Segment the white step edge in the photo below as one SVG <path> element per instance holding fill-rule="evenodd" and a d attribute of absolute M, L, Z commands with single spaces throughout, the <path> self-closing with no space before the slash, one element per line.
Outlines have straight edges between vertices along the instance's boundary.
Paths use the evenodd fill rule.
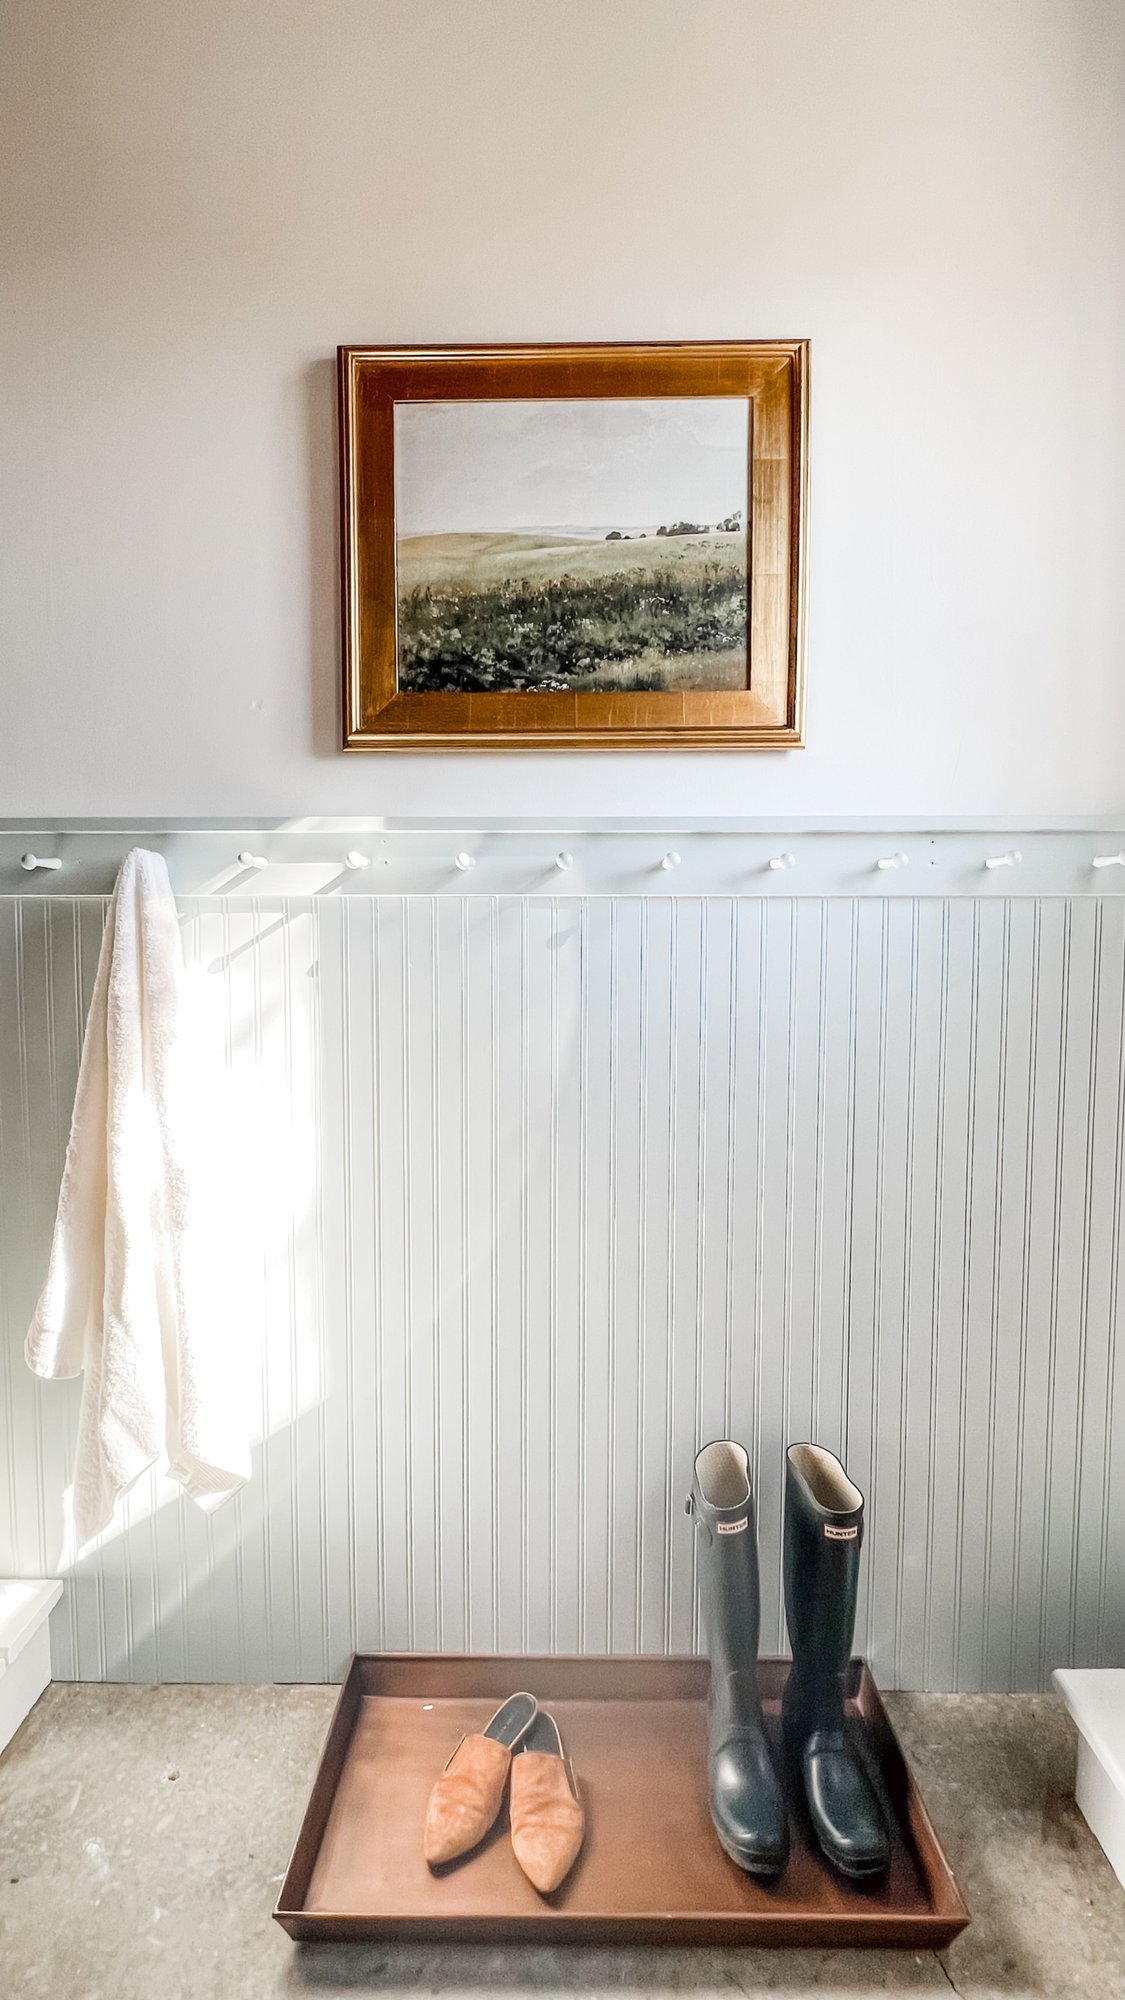
<path fill-rule="evenodd" d="M 1120 1882 L 1125 1886 L 1125 1669 L 1058 1669 L 1052 1676 L 1079 1732 L 1075 1793 L 1076 1802 L 1103 1849 Z"/>
<path fill-rule="evenodd" d="M 57 1580 L 0 1580 L 0 1673 L 10 1666 L 39 1629 L 47 1620 L 51 1611 L 62 1597 L 62 1583 Z"/>
<path fill-rule="evenodd" d="M 56 1580 L 19 1580 L 0 1580 L 0 1754 L 7 1746 L 51 1680 L 49 1613 L 62 1596 L 62 1583 Z"/>

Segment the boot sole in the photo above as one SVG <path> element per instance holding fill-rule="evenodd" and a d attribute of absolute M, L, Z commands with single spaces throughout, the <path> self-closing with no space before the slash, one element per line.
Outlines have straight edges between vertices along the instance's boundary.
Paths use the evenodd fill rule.
<path fill-rule="evenodd" d="M 889 1868 L 889 1861 L 860 1865 L 845 1863 L 821 1845 L 821 1852 L 832 1867 L 847 1879 L 857 1881 L 873 1881 L 885 1875 Z"/>
<path fill-rule="evenodd" d="M 776 1861 L 764 1861 L 759 1857 L 749 1857 L 726 1839 L 713 1819 L 716 1835 L 724 1852 L 742 1871 L 758 1879 L 774 1880 L 782 1873 L 788 1860 L 788 1852 Z"/>

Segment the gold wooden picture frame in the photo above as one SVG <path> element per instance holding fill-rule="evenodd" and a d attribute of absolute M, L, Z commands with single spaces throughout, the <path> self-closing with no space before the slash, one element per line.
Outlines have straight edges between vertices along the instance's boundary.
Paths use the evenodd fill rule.
<path fill-rule="evenodd" d="M 803 741 L 809 343 L 802 341 L 429 348 L 340 347 L 339 356 L 345 750 L 801 746 Z"/>

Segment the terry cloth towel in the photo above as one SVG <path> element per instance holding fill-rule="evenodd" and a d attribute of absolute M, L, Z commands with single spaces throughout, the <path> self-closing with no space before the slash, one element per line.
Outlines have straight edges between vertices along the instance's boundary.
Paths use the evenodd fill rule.
<path fill-rule="evenodd" d="M 240 1488 L 249 1476 L 249 1447 L 241 1398 L 235 1390 L 227 1328 L 222 1321 L 221 1273 L 209 1269 L 197 1149 L 198 1076 L 193 1082 L 180 931 L 167 871 L 162 857 L 136 848 L 125 859 L 116 882 L 105 928 L 85 1036 L 47 1279 L 26 1343 L 27 1365 L 44 1378 L 84 1376 L 73 1493 L 75 1536 L 81 1546 L 110 1524 L 117 1499 L 165 1452 L 170 1476 L 206 1505 Z"/>

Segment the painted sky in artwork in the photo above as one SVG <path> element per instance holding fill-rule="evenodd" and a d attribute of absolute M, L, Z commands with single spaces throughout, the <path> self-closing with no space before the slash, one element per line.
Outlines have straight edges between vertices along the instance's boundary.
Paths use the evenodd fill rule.
<path fill-rule="evenodd" d="M 630 533 L 685 519 L 712 524 L 746 505 L 749 415 L 747 398 L 690 398 L 461 402 L 404 402 L 395 405 L 396 524 L 398 536 L 527 532 L 548 528 L 580 535 L 603 535 L 613 528 Z"/>

